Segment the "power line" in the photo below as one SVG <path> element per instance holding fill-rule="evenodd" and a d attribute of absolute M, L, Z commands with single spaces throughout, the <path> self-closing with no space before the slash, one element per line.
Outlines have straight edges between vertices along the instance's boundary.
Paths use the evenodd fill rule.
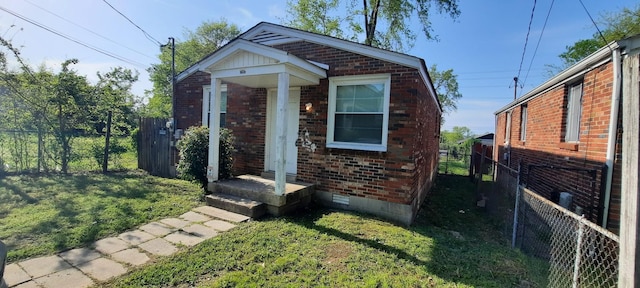
<path fill-rule="evenodd" d="M 110 4 L 107 0 L 103 0 L 104 4 L 105 3 L 115 11 L 127 20 L 133 25 L 139 29 L 144 34 L 147 39 L 151 41 L 155 41 L 155 44 L 160 45 L 162 45 L 162 43 L 153 37 L 143 29 L 132 21 L 132 20 L 125 15 Z"/>
<path fill-rule="evenodd" d="M 523 82 L 522 83 L 523 87 L 524 86 L 528 78 L 529 73 L 538 49 L 544 32 L 551 12 L 553 5 L 555 0 L 552 0 L 542 29 L 532 57 Z"/>
<path fill-rule="evenodd" d="M 528 30 L 526 35 L 524 47 L 522 55 L 521 60 L 518 71 L 518 73 L 515 79 L 520 78 L 520 76 L 524 59 L 528 42 L 529 35 L 531 30 L 532 23 L 534 16 L 535 8 L 536 4 L 536 0 L 534 0 L 534 4 L 532 10 L 530 18 L 530 21 L 528 26 Z M 517 79 L 516 81 L 516 86 L 517 84 Z"/>
<path fill-rule="evenodd" d="M 608 49 L 612 51 L 611 47 L 608 45 L 608 41 L 607 40 L 592 17 L 588 10 L 582 1 L 583 0 L 579 0 L 580 3 L 587 14 L 591 21 L 595 27 L 600 36 L 604 42 L 604 43 L 610 48 Z"/>
<path fill-rule="evenodd" d="M 75 43 L 90 49 L 107 56 L 130 64 L 145 69 L 146 65 L 142 63 L 122 57 L 108 51 L 92 46 L 81 41 L 73 38 L 54 29 L 26 17 L 8 9 L 4 7 L 0 6 L 0 10 L 2 10 L 12 15 L 47 31 L 57 35 Z"/>
<path fill-rule="evenodd" d="M 28 0 L 23 0 L 26 2 L 38 8 L 71 24 L 82 29 L 95 35 L 103 39 L 120 46 L 138 54 L 154 60 L 156 60 L 156 59 L 148 55 L 129 47 L 122 44 L 116 41 L 101 35 L 85 27 L 65 18 L 51 11 L 32 2 Z"/>

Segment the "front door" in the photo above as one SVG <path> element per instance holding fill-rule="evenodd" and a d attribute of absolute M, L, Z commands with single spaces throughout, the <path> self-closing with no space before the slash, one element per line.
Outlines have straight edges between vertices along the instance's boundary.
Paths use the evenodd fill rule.
<path fill-rule="evenodd" d="M 289 91 L 288 112 L 287 142 L 286 153 L 286 165 L 285 169 L 287 174 L 297 174 L 297 148 L 295 144 L 298 138 L 300 103 L 300 89 L 292 89 Z M 276 120 L 277 90 L 269 90 L 268 97 L 266 153 L 266 171 L 275 171 L 276 165 Z"/>

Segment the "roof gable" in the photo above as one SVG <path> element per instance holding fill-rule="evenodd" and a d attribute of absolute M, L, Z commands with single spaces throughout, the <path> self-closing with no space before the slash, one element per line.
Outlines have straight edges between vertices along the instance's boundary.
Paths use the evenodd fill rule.
<path fill-rule="evenodd" d="M 326 46 L 393 63 L 418 70 L 422 80 L 425 84 L 432 98 L 437 104 L 439 110 L 442 111 L 441 106 L 427 70 L 424 61 L 420 58 L 405 54 L 382 49 L 325 35 L 318 34 L 284 26 L 266 22 L 259 23 L 211 54 L 207 56 L 202 60 L 188 68 L 177 76 L 178 82 L 195 72 L 201 70 L 201 67 L 209 67 L 206 65 L 201 65 L 205 62 L 211 63 L 210 59 L 214 57 L 233 43 L 242 40 L 258 45 L 269 46 L 304 41 Z M 328 67 L 319 66 L 327 70 Z"/>

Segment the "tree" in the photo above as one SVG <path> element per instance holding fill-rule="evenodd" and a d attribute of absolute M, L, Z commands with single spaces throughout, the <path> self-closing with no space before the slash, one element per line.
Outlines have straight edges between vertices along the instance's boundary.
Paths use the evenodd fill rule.
<path fill-rule="evenodd" d="M 331 10 L 338 10 L 338 0 L 301 0 L 296 3 L 288 1 L 288 12 L 291 18 L 290 23 L 297 28 L 342 38 L 341 30 L 352 31 L 355 35 L 349 38 L 353 40 L 360 34 L 364 34 L 363 44 L 395 51 L 403 52 L 412 47 L 417 36 L 410 27 L 412 15 L 418 17 L 425 37 L 429 40 L 437 39 L 432 27 L 430 20 L 432 6 L 435 6 L 439 13 L 447 14 L 454 19 L 460 14 L 456 0 L 362 0 L 362 7 L 354 1 L 344 1 L 343 11 L 347 11 L 345 17 L 329 16 Z M 334 23 L 341 20 L 349 26 L 334 28 Z M 309 9 L 317 9 L 317 11 L 312 11 Z"/>
<path fill-rule="evenodd" d="M 175 71 L 182 71 L 217 49 L 240 34 L 239 28 L 234 24 L 228 23 L 224 18 L 216 22 L 212 21 L 205 21 L 194 31 L 185 31 L 184 36 L 186 40 L 182 41 L 176 41 L 175 48 Z M 149 117 L 167 118 L 171 116 L 172 95 L 171 80 L 171 61 L 172 55 L 170 47 L 167 46 L 161 50 L 159 57 L 160 63 L 152 65 L 148 70 L 153 87 L 151 91 L 147 91 L 152 95 L 148 104 L 144 107 L 143 114 Z"/>
<path fill-rule="evenodd" d="M 604 27 L 602 31 L 602 36 L 597 32 L 593 34 L 592 38 L 580 40 L 572 45 L 566 46 L 566 51 L 559 55 L 563 63 L 561 67 L 556 67 L 550 66 L 554 72 L 558 72 L 578 62 L 607 44 L 612 41 L 617 41 L 640 33 L 640 4 L 632 9 L 628 8 L 624 8 L 620 11 L 616 13 L 611 13 L 601 16 L 600 23 Z"/>
<path fill-rule="evenodd" d="M 289 13 L 292 18 L 287 21 L 286 25 L 292 27 L 311 32 L 340 38 L 344 37 L 341 27 L 341 23 L 345 21 L 350 21 L 351 18 L 335 16 L 330 16 L 329 11 L 339 8 L 339 0 L 301 0 L 297 1 L 287 0 L 287 6 L 289 9 Z"/>
<path fill-rule="evenodd" d="M 429 68 L 429 73 L 432 79 L 433 85 L 441 105 L 444 113 L 446 113 L 457 110 L 457 102 L 462 96 L 458 89 L 457 75 L 453 74 L 453 69 L 449 69 L 444 71 L 438 71 L 436 63 Z M 442 123 L 445 121 L 441 121 L 441 125 Z"/>
<path fill-rule="evenodd" d="M 95 121 L 94 126 L 97 133 L 102 133 L 106 125 L 106 116 L 109 110 L 113 112 L 112 125 L 115 133 L 121 135 L 128 134 L 136 125 L 135 97 L 131 92 L 131 87 L 138 79 L 138 73 L 122 67 L 115 67 L 108 72 L 103 74 L 99 72 L 97 74 L 99 80 L 95 87 L 95 91 L 99 100 L 93 119 Z"/>

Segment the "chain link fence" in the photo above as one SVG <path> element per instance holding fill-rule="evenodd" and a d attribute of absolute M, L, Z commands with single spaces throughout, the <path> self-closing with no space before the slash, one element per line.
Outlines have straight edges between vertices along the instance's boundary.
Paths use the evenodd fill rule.
<path fill-rule="evenodd" d="M 548 287 L 617 287 L 618 273 L 619 237 L 614 234 L 591 222 L 582 215 L 578 215 L 543 197 L 522 185 L 523 174 L 521 169 L 514 169 L 504 165 L 486 160 L 488 164 L 494 166 L 494 181 L 484 181 L 480 186 L 480 192 L 486 201 L 487 211 L 502 222 L 502 233 L 510 238 L 511 245 L 529 255 L 549 262 Z"/>

